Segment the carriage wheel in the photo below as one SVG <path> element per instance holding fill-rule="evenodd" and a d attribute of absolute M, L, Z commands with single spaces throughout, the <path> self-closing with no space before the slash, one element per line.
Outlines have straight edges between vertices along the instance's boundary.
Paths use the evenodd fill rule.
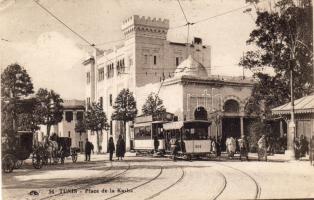
<path fill-rule="evenodd" d="M 6 154 L 2 160 L 2 170 L 6 173 L 11 173 L 13 170 L 15 165 L 15 161 L 14 161 L 15 159 L 13 155 L 11 154 L 7 154 L 7 156 Z"/>
<path fill-rule="evenodd" d="M 75 154 L 72 154 L 72 162 L 75 163 L 76 163 L 78 157 L 77 153 L 73 153 Z"/>
<path fill-rule="evenodd" d="M 40 153 L 34 152 L 32 156 L 32 164 L 35 169 L 39 169 L 42 168 L 43 164 L 43 160 L 41 156 L 38 154 Z"/>
<path fill-rule="evenodd" d="M 23 160 L 18 160 L 15 162 L 14 169 L 20 169 L 21 168 L 23 164 Z"/>

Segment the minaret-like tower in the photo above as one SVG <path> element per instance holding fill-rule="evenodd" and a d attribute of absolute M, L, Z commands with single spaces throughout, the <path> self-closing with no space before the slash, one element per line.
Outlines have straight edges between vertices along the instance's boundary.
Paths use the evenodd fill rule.
<path fill-rule="evenodd" d="M 133 15 L 122 22 L 122 26 L 121 28 L 125 36 L 125 47 L 130 50 L 134 52 L 133 55 L 134 65 L 130 67 L 130 72 L 131 76 L 135 77 L 134 82 L 135 87 L 142 86 L 151 83 L 160 82 L 164 74 L 162 69 L 166 66 L 165 56 L 166 52 L 165 48 L 167 40 L 166 40 L 169 27 L 169 20 L 165 19 L 159 19 L 147 17 L 141 17 L 137 15 Z"/>
<path fill-rule="evenodd" d="M 167 33 L 169 28 L 169 20 L 165 19 L 160 19 L 153 18 L 152 20 L 149 16 L 148 18 L 144 17 L 139 17 L 138 15 L 134 15 L 130 17 L 123 21 L 122 26 L 121 28 L 124 34 L 127 39 L 133 37 L 146 37 L 162 39 L 162 40 L 166 40 Z"/>

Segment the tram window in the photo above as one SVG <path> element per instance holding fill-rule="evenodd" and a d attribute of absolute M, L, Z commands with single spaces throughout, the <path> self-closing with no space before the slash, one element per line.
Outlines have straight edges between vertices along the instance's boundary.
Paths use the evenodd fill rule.
<path fill-rule="evenodd" d="M 188 140 L 192 139 L 190 131 L 190 129 L 186 129 L 184 132 L 183 136 L 182 134 L 182 139 L 184 140 Z"/>
<path fill-rule="evenodd" d="M 149 136 L 151 139 L 151 126 L 146 126 L 145 129 L 145 136 Z"/>
<path fill-rule="evenodd" d="M 151 127 L 149 126 L 145 127 L 145 126 L 141 127 L 138 127 L 134 128 L 134 139 L 143 140 L 151 139 Z"/>
<path fill-rule="evenodd" d="M 208 139 L 208 136 L 207 129 L 203 128 L 197 128 L 196 130 L 195 139 Z"/>

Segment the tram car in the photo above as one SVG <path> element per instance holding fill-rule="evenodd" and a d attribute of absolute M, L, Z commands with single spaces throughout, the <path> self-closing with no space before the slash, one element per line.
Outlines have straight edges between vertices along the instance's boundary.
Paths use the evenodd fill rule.
<path fill-rule="evenodd" d="M 167 152 L 172 153 L 173 151 L 173 144 L 176 140 L 179 145 L 178 151 L 177 151 L 175 156 L 190 160 L 194 157 L 198 157 L 203 156 L 209 157 L 211 153 L 211 148 L 212 142 L 209 137 L 208 133 L 208 129 L 210 125 L 210 122 L 203 120 L 192 120 L 188 121 L 181 121 L 166 123 L 163 124 L 163 129 L 165 137 L 165 144 Z"/>
<path fill-rule="evenodd" d="M 134 130 L 133 148 L 136 152 L 143 153 L 154 153 L 154 148 L 155 150 L 154 144 L 155 138 L 157 139 L 159 144 L 158 147 L 158 153 L 160 154 L 164 154 L 165 152 L 165 141 L 163 131 L 163 123 L 173 120 L 173 114 L 169 113 L 167 113 L 163 116 L 154 117 L 152 116 L 140 116 L 135 119 Z"/>

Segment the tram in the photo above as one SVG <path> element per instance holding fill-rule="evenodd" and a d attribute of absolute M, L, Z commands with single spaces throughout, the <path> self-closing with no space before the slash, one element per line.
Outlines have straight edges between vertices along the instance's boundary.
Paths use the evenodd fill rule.
<path fill-rule="evenodd" d="M 165 153 L 165 142 L 163 130 L 163 123 L 171 121 L 173 117 L 173 115 L 169 113 L 163 117 L 141 116 L 135 118 L 134 131 L 133 148 L 136 152 L 145 153 L 143 152 L 150 153 L 154 153 L 154 142 L 155 138 L 157 138 L 159 142 L 158 151 L 161 155 Z"/>
<path fill-rule="evenodd" d="M 210 125 L 210 122 L 203 120 L 192 120 L 188 121 L 181 121 L 166 123 L 163 124 L 163 128 L 165 139 L 165 147 L 167 152 L 172 152 L 171 146 L 171 142 L 176 139 L 179 143 L 179 151 L 177 152 L 177 156 L 180 157 L 191 160 L 195 156 L 205 156 L 209 157 L 211 152 L 211 141 L 208 134 L 208 129 Z"/>

